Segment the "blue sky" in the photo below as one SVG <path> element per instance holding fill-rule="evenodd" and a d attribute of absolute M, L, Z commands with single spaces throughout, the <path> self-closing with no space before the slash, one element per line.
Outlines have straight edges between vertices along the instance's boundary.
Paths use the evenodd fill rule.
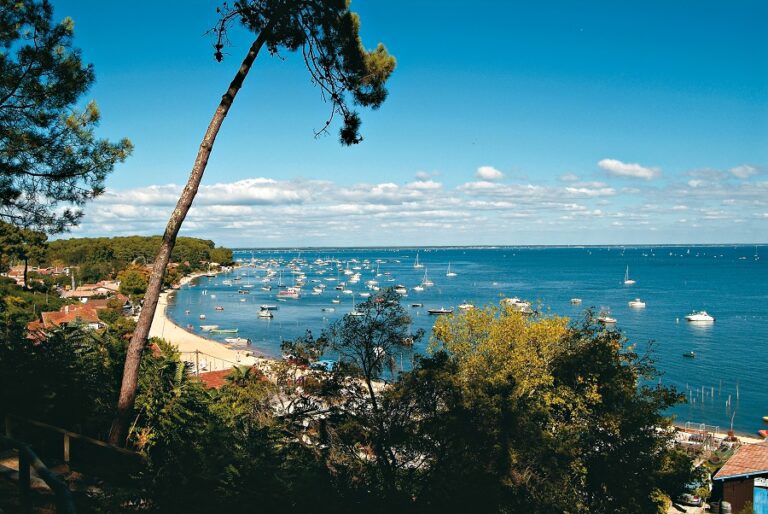
<path fill-rule="evenodd" d="M 362 15 L 362 36 L 367 47 L 383 41 L 399 62 L 389 85 L 390 96 L 379 111 L 362 113 L 364 142 L 354 148 L 341 148 L 335 135 L 313 138 L 329 112 L 296 55 L 285 52 L 282 60 L 261 54 L 220 133 L 200 193 L 182 232 L 237 246 L 411 244 L 616 244 L 765 241 L 768 227 L 768 46 L 764 43 L 768 9 L 766 2 L 646 1 L 604 2 L 416 2 L 355 0 L 351 6 Z M 103 119 L 99 134 L 113 138 L 127 136 L 136 144 L 135 154 L 108 179 L 108 193 L 87 207 L 87 216 L 75 235 L 160 233 L 187 176 L 207 122 L 251 40 L 247 31 L 235 32 L 224 63 L 215 63 L 207 30 L 216 22 L 215 3 L 201 0 L 119 3 L 90 0 L 53 0 L 57 16 L 75 19 L 76 43 L 96 69 L 97 83 L 88 96 L 100 103 Z"/>

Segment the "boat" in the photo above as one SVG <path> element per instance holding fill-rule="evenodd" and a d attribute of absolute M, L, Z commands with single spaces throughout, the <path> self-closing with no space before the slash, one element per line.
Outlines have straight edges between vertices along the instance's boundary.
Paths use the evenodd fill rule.
<path fill-rule="evenodd" d="M 250 291 L 244 290 L 238 290 L 238 294 L 244 295 L 246 294 L 250 294 Z"/>
<path fill-rule="evenodd" d="M 768 416 L 763 416 L 762 420 L 767 423 L 768 423 Z"/>
<path fill-rule="evenodd" d="M 429 287 L 433 286 L 434 284 L 428 277 L 427 273 L 427 269 L 425 267 L 425 271 L 424 276 L 422 282 L 422 286 Z"/>
<path fill-rule="evenodd" d="M 628 302 L 629 307 L 634 308 L 644 308 L 646 307 L 646 303 L 641 300 L 642 299 L 636 298 L 635 299 Z"/>
<path fill-rule="evenodd" d="M 206 319 L 206 315 L 204 314 L 200 314 L 199 317 L 199 319 L 204 320 Z"/>
<path fill-rule="evenodd" d="M 259 306 L 261 310 L 278 310 L 278 306 L 273 304 L 263 304 Z"/>
<path fill-rule="evenodd" d="M 768 430 L 758 430 L 758 432 L 757 432 L 759 436 L 765 439 L 768 438 Z"/>
<path fill-rule="evenodd" d="M 439 308 L 438 310 L 438 308 L 428 309 L 428 313 L 431 315 L 441 315 L 452 314 L 453 312 L 453 308 L 447 309 L 443 307 Z"/>
<path fill-rule="evenodd" d="M 628 266 L 627 266 L 623 283 L 626 285 L 632 285 L 636 283 L 636 281 L 630 278 L 629 277 Z"/>
<path fill-rule="evenodd" d="M 200 329 L 203 331 L 209 331 L 213 330 L 218 329 L 219 325 L 200 325 Z"/>
<path fill-rule="evenodd" d="M 707 313 L 706 311 L 696 311 L 698 312 L 693 312 L 685 316 L 686 320 L 690 322 L 714 322 L 715 318 Z"/>
<path fill-rule="evenodd" d="M 259 319 L 260 318 L 272 318 L 274 317 L 272 311 L 267 309 L 261 309 L 258 314 Z"/>
<path fill-rule="evenodd" d="M 335 312 L 336 309 L 333 307 L 324 307 L 320 309 L 322 310 L 320 311 L 327 312 Z"/>
<path fill-rule="evenodd" d="M 412 302 L 411 307 L 416 308 L 424 307 L 422 303 L 413 303 Z"/>
<path fill-rule="evenodd" d="M 461 310 L 469 310 L 474 308 L 474 305 L 470 303 L 466 302 L 461 304 L 457 307 Z"/>
<path fill-rule="evenodd" d="M 446 274 L 446 277 L 454 277 L 458 274 L 452 271 L 451 270 L 451 266 L 450 262 L 449 262 Z"/>
<path fill-rule="evenodd" d="M 339 304 L 340 303 L 340 299 L 337 295 L 337 297 L 331 300 L 331 302 L 335 304 Z"/>
<path fill-rule="evenodd" d="M 232 338 L 225 338 L 224 341 L 231 344 L 250 344 L 251 340 L 247 338 L 239 337 L 236 337 Z"/>
<path fill-rule="evenodd" d="M 277 293 L 278 298 L 285 298 L 298 299 L 300 296 L 300 289 L 293 287 L 287 287 L 286 289 L 282 290 Z"/>
<path fill-rule="evenodd" d="M 185 314 L 188 315 L 192 312 L 189 310 L 185 310 Z"/>
<path fill-rule="evenodd" d="M 260 288 L 262 291 L 266 291 L 268 292 L 272 290 L 272 287 L 270 286 L 264 286 Z"/>
<path fill-rule="evenodd" d="M 414 286 L 412 289 L 417 292 L 421 292 L 424 291 L 424 287 L 421 285 L 416 285 L 418 286 Z"/>
<path fill-rule="evenodd" d="M 424 267 L 424 265 L 419 262 L 419 255 L 417 251 L 415 262 L 413 267 L 416 269 L 419 269 Z"/>
<path fill-rule="evenodd" d="M 394 291 L 401 295 L 406 295 L 408 291 L 405 285 L 397 285 L 394 287 Z"/>
<path fill-rule="evenodd" d="M 691 351 L 685 353 L 681 356 L 688 358 L 695 358 L 695 352 Z"/>
<path fill-rule="evenodd" d="M 510 298 L 504 298 L 502 301 L 503 304 L 517 311 L 522 313 L 529 314 L 533 312 L 530 303 L 522 300 L 516 297 Z"/>
<path fill-rule="evenodd" d="M 356 311 L 350 311 L 348 314 L 351 316 L 358 317 L 365 316 L 365 313 L 363 312 L 358 311 L 354 310 Z"/>
<path fill-rule="evenodd" d="M 224 309 L 224 307 L 222 306 L 216 306 L 215 309 L 217 311 L 223 311 Z"/>
<path fill-rule="evenodd" d="M 570 301 L 571 304 L 576 305 L 583 303 L 581 298 L 571 298 Z"/>
<path fill-rule="evenodd" d="M 606 325 L 611 324 L 616 324 L 617 320 L 614 318 L 606 314 L 604 314 L 597 317 L 597 321 L 602 324 Z"/>
<path fill-rule="evenodd" d="M 216 328 L 218 329 L 213 329 L 209 331 L 212 333 L 219 334 L 223 334 L 238 333 L 239 330 L 237 328 L 231 329 L 224 329 Z"/>

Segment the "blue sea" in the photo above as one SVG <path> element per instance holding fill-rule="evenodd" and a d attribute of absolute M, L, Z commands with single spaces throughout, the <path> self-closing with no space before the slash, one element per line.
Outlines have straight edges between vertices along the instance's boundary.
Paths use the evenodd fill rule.
<path fill-rule="evenodd" d="M 247 265 L 227 274 L 202 277 L 177 292 L 167 311 L 172 319 L 198 333 L 200 323 L 217 324 L 222 328 L 238 328 L 238 336 L 252 339 L 251 349 L 279 359 L 281 340 L 297 338 L 310 329 L 316 336 L 328 324 L 353 309 L 353 302 L 364 301 L 360 293 L 370 292 L 365 282 L 376 279 L 380 288 L 401 284 L 409 288 L 403 304 L 413 316 L 413 328 L 423 328 L 429 334 L 436 317 L 428 315 L 427 308 L 456 308 L 460 303 L 497 304 L 503 297 L 520 297 L 549 313 L 578 318 L 588 306 L 609 312 L 617 321 L 616 326 L 642 354 L 653 343 L 653 358 L 662 374 L 660 382 L 673 385 L 688 397 L 688 403 L 673 410 L 678 422 L 706 423 L 727 430 L 732 420 L 735 430 L 752 434 L 765 427 L 762 418 L 768 410 L 768 245 L 736 246 L 400 248 L 253 249 L 235 250 L 235 259 Z M 299 300 L 276 301 L 281 270 L 283 284 L 292 286 L 296 277 L 286 265 L 298 259 L 307 281 Z M 717 319 L 711 324 L 686 323 L 685 314 L 704 309 Z M 268 260 L 278 263 L 270 292 L 263 291 L 266 270 L 257 264 Z M 260 304 L 277 304 L 273 320 L 257 318 Z M 334 289 L 337 284 L 350 278 L 345 271 L 360 273 L 360 282 L 344 286 L 351 294 Z M 399 368 L 409 369 L 414 355 L 406 350 L 395 359 Z M 412 289 L 423 280 L 425 270 L 434 285 L 419 293 Z M 645 309 L 630 308 L 627 303 L 637 297 L 647 303 Z M 415 352 L 426 353 L 428 337 L 413 347 Z M 321 294 L 311 295 L 312 287 L 323 283 L 327 286 Z M 623 284 L 627 267 L 635 285 Z M 317 259 L 337 261 L 324 266 L 313 264 Z M 576 296 L 584 301 L 578 306 L 569 301 Z M 416 256 L 425 268 L 413 268 Z M 222 341 L 226 335 L 206 335 Z M 456 276 L 445 276 L 449 266 Z M 694 351 L 695 359 L 682 356 Z M 229 286 L 222 282 L 239 278 Z M 330 302 L 339 296 L 340 304 Z"/>

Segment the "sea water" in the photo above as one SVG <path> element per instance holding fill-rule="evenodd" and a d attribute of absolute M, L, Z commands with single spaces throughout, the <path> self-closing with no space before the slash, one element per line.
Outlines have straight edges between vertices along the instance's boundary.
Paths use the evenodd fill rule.
<path fill-rule="evenodd" d="M 281 341 L 302 336 L 309 330 L 316 336 L 330 323 L 352 310 L 354 304 L 365 300 L 359 293 L 370 292 L 365 282 L 376 279 L 380 288 L 403 284 L 409 289 L 402 302 L 413 318 L 413 330 L 423 328 L 427 334 L 424 340 L 394 356 L 396 369 L 410 369 L 414 353 L 425 353 L 435 316 L 428 315 L 427 308 L 455 308 L 463 302 L 497 305 L 502 298 L 519 296 L 545 312 L 578 319 L 589 306 L 617 318 L 616 330 L 621 330 L 641 354 L 650 348 L 663 384 L 674 385 L 689 401 L 673 409 L 679 423 L 688 421 L 730 428 L 749 433 L 764 427 L 761 418 L 768 413 L 768 246 L 654 246 L 650 247 L 592 247 L 396 248 L 340 248 L 263 250 L 236 250 L 234 257 L 245 264 L 271 259 L 281 262 L 282 282 L 290 287 L 294 276 L 285 265 L 299 258 L 307 278 L 300 300 L 277 301 L 277 277 L 271 281 L 272 292 L 261 291 L 264 268 L 247 266 L 213 277 L 203 277 L 178 291 L 168 307 L 168 315 L 180 325 L 200 334 L 199 323 L 239 329 L 238 336 L 251 339 L 250 349 L 279 359 Z M 358 267 L 360 283 L 345 285 L 353 294 L 335 290 L 336 284 L 349 278 L 342 270 Z M 688 323 L 684 316 L 695 310 L 705 310 L 717 319 L 712 323 Z M 273 319 L 257 318 L 260 304 L 277 304 Z M 312 264 L 317 258 L 338 260 L 324 275 L 316 273 L 323 267 Z M 434 285 L 418 293 L 412 288 L 423 281 L 425 271 Z M 627 303 L 637 297 L 647 303 L 645 309 L 630 308 Z M 322 283 L 327 286 L 323 294 L 311 295 L 312 287 Z M 635 285 L 623 284 L 627 267 Z M 202 334 L 222 342 L 227 335 Z M 574 296 L 582 299 L 580 306 L 570 303 Z M 424 268 L 413 268 L 417 255 Z M 448 264 L 457 276 L 446 277 Z M 230 287 L 221 283 L 239 277 Z M 682 356 L 694 351 L 695 359 Z"/>

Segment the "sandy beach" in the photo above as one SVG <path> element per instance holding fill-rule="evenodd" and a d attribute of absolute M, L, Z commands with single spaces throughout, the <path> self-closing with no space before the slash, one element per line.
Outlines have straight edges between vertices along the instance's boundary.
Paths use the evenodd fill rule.
<path fill-rule="evenodd" d="M 181 352 L 183 360 L 196 363 L 200 372 L 228 369 L 236 365 L 257 365 L 261 368 L 270 363 L 270 359 L 255 356 L 251 350 L 244 346 L 227 345 L 192 333 L 174 323 L 166 314 L 166 308 L 168 304 L 168 298 L 173 292 L 166 291 L 161 293 L 150 330 L 149 336 L 162 338 L 174 344 Z M 195 274 L 183 278 L 179 284 L 183 286 L 203 274 Z"/>

